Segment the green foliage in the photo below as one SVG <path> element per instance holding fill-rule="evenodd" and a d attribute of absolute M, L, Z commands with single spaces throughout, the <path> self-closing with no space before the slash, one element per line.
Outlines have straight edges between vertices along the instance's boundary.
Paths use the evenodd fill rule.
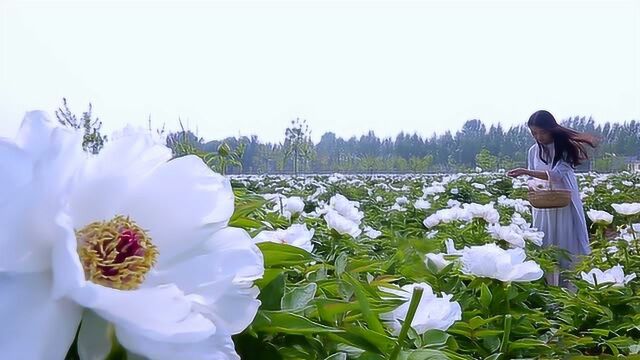
<path fill-rule="evenodd" d="M 68 106 L 66 98 L 63 98 L 63 107 L 56 110 L 55 114 L 60 124 L 76 129 L 82 129 L 84 133 L 82 146 L 85 151 L 96 155 L 102 148 L 107 140 L 106 135 L 101 135 L 100 131 L 102 123 L 98 118 L 92 119 L 92 106 L 89 102 L 88 110 L 82 113 L 82 117 L 78 119 L 78 117 L 72 113 Z"/>
<path fill-rule="evenodd" d="M 458 248 L 492 242 L 481 219 L 468 223 L 454 222 L 438 226 L 436 234 L 428 236 L 422 220 L 453 199 L 465 202 L 489 203 L 504 195 L 514 198 L 526 196 L 526 190 L 514 188 L 511 180 L 499 175 L 472 174 L 447 183 L 445 193 L 429 198 L 433 208 L 426 210 L 413 209 L 409 203 L 405 212 L 388 210 L 398 196 L 406 196 L 412 201 L 421 196 L 423 185 L 442 180 L 441 176 L 372 177 L 362 176 L 329 181 L 325 175 L 306 178 L 264 177 L 243 180 L 243 187 L 236 189 L 237 207 L 232 222 L 254 234 L 266 228 L 265 221 L 277 228 L 286 228 L 293 222 L 302 222 L 315 230 L 313 255 L 292 246 L 272 243 L 258 244 L 265 257 L 266 275 L 257 283 L 263 304 L 252 326 L 234 339 L 239 353 L 247 359 L 388 359 L 399 343 L 398 359 L 483 359 L 599 357 L 636 356 L 640 350 L 640 298 L 636 295 L 640 286 L 636 280 L 621 288 L 606 286 L 594 287 L 579 279 L 579 273 L 595 267 L 607 269 L 616 264 L 624 265 L 625 273 L 640 272 L 640 243 L 617 242 L 618 252 L 608 253 L 607 249 L 612 243 L 600 239 L 596 228 L 591 228 L 593 254 L 566 275 L 575 287 L 575 291 L 548 286 L 543 281 L 506 284 L 495 280 L 465 275 L 455 263 L 438 270 L 432 262 L 425 262 L 425 253 L 445 251 L 444 241 L 450 237 Z M 463 310 L 462 319 L 446 331 L 432 329 L 421 335 L 409 328 L 404 341 L 393 335 L 379 316 L 399 306 L 380 288 L 425 281 L 438 293 L 452 294 Z M 360 203 L 366 224 L 383 231 L 377 240 L 361 236 L 356 239 L 329 230 L 322 219 L 307 217 L 287 220 L 264 210 L 264 201 L 252 192 L 269 193 L 279 190 L 289 195 L 308 196 L 319 186 L 327 187 L 328 192 L 316 200 L 306 200 L 314 206 L 338 192 Z M 594 193 L 585 197 L 585 208 L 612 211 L 611 204 L 640 198 L 640 189 L 622 182 L 640 183 L 635 175 L 621 174 L 603 180 L 591 175 L 579 176 L 582 187 L 594 186 Z M 557 264 L 557 251 L 528 245 L 527 254 L 547 271 Z M 503 225 L 509 224 L 514 209 L 497 205 Z M 607 233 L 619 225 L 640 220 L 617 216 Z M 472 183 L 486 184 L 486 190 L 476 189 Z M 624 190 L 614 193 L 611 187 Z"/>
<path fill-rule="evenodd" d="M 496 156 L 492 154 L 485 147 L 476 155 L 475 162 L 476 160 L 476 165 L 486 171 L 496 171 L 497 169 L 498 160 Z"/>
<path fill-rule="evenodd" d="M 213 170 L 224 175 L 230 166 L 242 167 L 242 158 L 246 148 L 246 144 L 240 143 L 232 150 L 227 143 L 222 142 L 215 151 L 206 151 L 202 145 L 202 141 L 190 132 L 185 130 L 181 121 L 180 124 L 182 131 L 177 134 L 171 134 L 167 139 L 167 144 L 172 150 L 174 158 L 190 155 L 194 155 L 199 157 Z"/>

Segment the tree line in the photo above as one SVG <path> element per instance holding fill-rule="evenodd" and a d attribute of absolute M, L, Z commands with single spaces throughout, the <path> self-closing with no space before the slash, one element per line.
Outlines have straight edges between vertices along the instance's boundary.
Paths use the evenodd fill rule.
<path fill-rule="evenodd" d="M 286 131 L 287 135 L 281 143 L 261 142 L 257 136 L 230 137 L 218 140 L 206 141 L 187 130 L 169 134 L 167 143 L 174 149 L 178 143 L 186 141 L 204 152 L 214 153 L 221 145 L 226 144 L 232 149 L 242 148 L 241 163 L 228 169 L 228 173 L 365 172 L 446 172 L 474 170 L 478 167 L 490 171 L 526 165 L 526 153 L 533 140 L 525 124 L 504 128 L 500 124 L 487 126 L 481 120 L 469 120 L 457 131 L 427 137 L 401 132 L 394 138 L 380 138 L 372 131 L 358 137 L 342 138 L 331 132 L 323 134 L 318 143 L 313 143 L 301 128 L 307 125 L 296 119 Z M 590 154 L 592 160 L 582 166 L 580 170 L 617 171 L 625 169 L 628 161 L 640 154 L 640 123 L 634 120 L 627 122 L 598 124 L 590 117 L 573 117 L 562 121 L 562 125 L 596 135 L 600 140 L 600 145 Z"/>
<path fill-rule="evenodd" d="M 220 172 L 233 174 L 246 173 L 313 173 L 336 172 L 365 173 L 388 172 L 448 172 L 469 171 L 477 168 L 492 171 L 526 165 L 526 153 L 533 140 L 526 124 L 504 128 L 500 124 L 488 126 L 478 119 L 466 121 L 461 129 L 427 137 L 401 132 L 394 138 L 390 137 L 380 138 L 372 131 L 345 139 L 332 132 L 325 132 L 317 143 L 312 142 L 310 137 L 311 129 L 305 120 L 294 119 L 286 129 L 281 143 L 261 142 L 256 135 L 220 139 L 208 141 L 189 130 L 182 127 L 179 131 L 166 134 L 167 144 L 173 151 L 175 156 L 195 154 L 201 157 L 213 168 Z M 628 162 L 640 156 L 640 122 L 633 120 L 627 122 L 596 124 L 593 118 L 575 116 L 561 121 L 562 125 L 583 132 L 591 133 L 600 139 L 599 145 L 591 154 L 591 160 L 580 169 L 605 172 L 624 170 Z M 62 106 L 56 113 L 61 124 L 85 130 L 84 149 L 96 154 L 108 139 L 100 133 L 101 121 L 93 119 L 91 103 L 88 110 L 77 118 L 69 109 L 65 98 Z"/>

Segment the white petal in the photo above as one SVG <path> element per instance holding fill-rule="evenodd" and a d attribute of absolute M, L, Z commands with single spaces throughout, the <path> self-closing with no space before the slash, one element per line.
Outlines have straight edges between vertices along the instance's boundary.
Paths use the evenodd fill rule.
<path fill-rule="evenodd" d="M 231 278 L 237 282 L 250 282 L 262 277 L 264 270 L 264 264 L 263 255 L 249 235 L 245 230 L 231 227 L 226 227 L 216 232 L 206 241 L 197 247 L 175 259 L 171 264 L 153 271 L 149 280 L 152 284 L 169 283 L 186 284 L 191 283 L 196 284 L 205 283 L 204 278 L 214 280 L 221 278 Z M 204 274 L 193 275 L 194 269 L 202 270 Z M 194 276 L 200 280 L 188 281 L 184 278 Z M 156 279 L 151 281 L 152 277 L 159 277 L 166 280 L 160 282 Z"/>
<path fill-rule="evenodd" d="M 102 360 L 106 358 L 112 347 L 111 333 L 110 324 L 90 310 L 86 310 L 83 315 L 79 333 L 77 346 L 78 354 L 81 360 Z"/>
<path fill-rule="evenodd" d="M 225 286 L 224 282 L 217 284 L 210 284 L 199 291 L 204 295 L 199 299 L 202 306 L 199 308 L 200 312 L 212 320 L 216 325 L 219 332 L 223 332 L 227 334 L 238 334 L 248 327 L 254 319 L 261 304 L 257 298 L 259 291 L 257 287 L 249 287 L 240 285 Z"/>
<path fill-rule="evenodd" d="M 174 283 L 187 294 L 196 295 L 191 298 L 202 306 L 197 309 L 213 320 L 219 330 L 223 329 L 229 333 L 238 333 L 245 329 L 252 321 L 255 316 L 260 303 L 256 298 L 258 294 L 257 289 L 252 287 L 251 282 L 262 276 L 264 271 L 263 256 L 250 237 L 244 230 L 235 228 L 225 228 L 215 233 L 198 251 L 188 253 L 188 257 L 183 260 L 165 268 L 151 272 L 145 282 L 145 286 Z"/>
<path fill-rule="evenodd" d="M 16 143 L 35 158 L 39 157 L 42 153 L 46 152 L 49 137 L 51 136 L 51 133 L 57 126 L 44 111 L 28 111 L 24 117 L 16 137 Z"/>
<path fill-rule="evenodd" d="M 99 154 L 89 160 L 78 184 L 74 189 L 70 203 L 70 211 L 76 228 L 81 228 L 92 222 L 109 220 L 116 215 L 127 215 L 119 213 L 128 194 L 155 169 L 169 160 L 172 152 L 167 147 L 156 144 L 150 136 L 126 136 L 115 140 L 107 142 Z"/>
<path fill-rule="evenodd" d="M 540 279 L 544 274 L 542 270 L 538 264 L 534 261 L 527 261 L 523 263 L 515 266 L 511 274 L 509 279 L 506 281 L 525 282 L 534 281 Z"/>
<path fill-rule="evenodd" d="M 264 261 L 262 253 L 245 230 L 237 228 L 227 227 L 217 232 L 203 244 L 203 248 L 207 251 L 216 254 L 215 260 L 223 273 L 227 275 L 234 275 L 235 281 L 251 281 L 262 277 L 264 270 Z"/>
<path fill-rule="evenodd" d="M 239 360 L 240 358 L 235 351 L 234 345 L 229 335 L 215 335 L 203 341 L 192 343 L 176 343 L 155 341 L 147 337 L 142 333 L 132 332 L 127 329 L 116 327 L 116 334 L 120 343 L 127 349 L 132 352 L 146 357 L 153 360 L 173 360 L 178 359 L 201 360 Z"/>
<path fill-rule="evenodd" d="M 60 298 L 72 293 L 83 286 L 86 283 L 84 271 L 77 253 L 77 241 L 73 230 L 70 225 L 71 219 L 67 216 L 61 213 L 56 219 L 59 229 L 60 236 L 58 236 L 53 248 L 51 255 L 51 260 L 53 276 L 53 283 L 52 296 L 56 298 Z"/>
<path fill-rule="evenodd" d="M 43 184 L 35 186 L 27 186 L 15 191 L 0 208 L 0 245 L 2 249 L 0 253 L 0 271 L 15 272 L 38 272 L 48 270 L 51 264 L 51 248 L 53 241 L 59 240 L 61 228 L 54 222 L 62 205 L 48 193 Z"/>
<path fill-rule="evenodd" d="M 50 294 L 51 288 L 51 275 L 47 273 L 21 274 L 0 274 L 0 317 L 3 323 L 0 332 L 0 348 L 4 359 L 38 360 L 43 359 L 63 359 L 67 353 L 74 339 L 83 309 L 67 299 L 53 300 Z"/>
<path fill-rule="evenodd" d="M 58 230 L 54 221 L 65 204 L 66 193 L 72 185 L 75 176 L 82 163 L 84 157 L 78 137 L 59 128 L 47 132 L 49 138 L 40 140 L 47 145 L 44 150 L 40 149 L 39 157 L 33 159 L 33 172 L 31 181 L 18 188 L 11 189 L 2 200 L 0 206 L 0 246 L 4 249 L 0 253 L 0 271 L 37 272 L 47 270 L 50 265 L 50 248 L 53 242 L 57 240 Z"/>
<path fill-rule="evenodd" d="M 33 167 L 32 158 L 25 152 L 11 142 L 0 139 L 0 185 L 0 207 L 6 201 L 7 197 L 18 189 L 27 184 L 31 180 L 33 173 Z"/>
<path fill-rule="evenodd" d="M 178 288 L 173 285 L 160 286 L 151 288 L 142 288 L 130 291 L 113 289 L 87 282 L 82 288 L 76 290 L 70 296 L 78 303 L 93 310 L 101 317 L 117 326 L 145 333 L 148 337 L 161 341 L 169 340 L 185 342 L 198 341 L 206 338 L 215 332 L 215 326 L 207 319 L 193 310 L 191 302 Z"/>
<path fill-rule="evenodd" d="M 212 171 L 196 156 L 187 156 L 170 161 L 160 166 L 136 187 L 120 210 L 124 215 L 128 215 L 142 227 L 148 230 L 151 237 L 159 251 L 158 268 L 162 268 L 172 258 L 201 244 L 215 232 L 227 224 L 234 210 L 234 195 L 228 179 Z"/>

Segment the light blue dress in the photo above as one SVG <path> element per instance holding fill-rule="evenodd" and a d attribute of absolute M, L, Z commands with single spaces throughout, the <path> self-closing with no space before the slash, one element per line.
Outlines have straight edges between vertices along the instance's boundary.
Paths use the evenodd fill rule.
<path fill-rule="evenodd" d="M 571 203 L 566 207 L 554 209 L 533 209 L 533 226 L 544 232 L 543 246 L 553 245 L 566 250 L 574 257 L 578 255 L 585 255 L 590 253 L 589 238 L 585 216 L 577 181 L 574 170 L 566 161 L 560 160 L 556 165 L 552 167 L 555 149 L 553 144 L 543 145 L 549 151 L 550 157 L 546 165 L 540 158 L 538 145 L 534 144 L 528 151 L 528 169 L 533 170 L 546 171 L 553 188 L 571 190 Z M 555 274 L 548 274 L 547 279 L 552 285 L 557 285 L 561 282 L 557 273 Z M 563 269 L 571 268 L 573 260 L 561 259 L 559 266 Z"/>

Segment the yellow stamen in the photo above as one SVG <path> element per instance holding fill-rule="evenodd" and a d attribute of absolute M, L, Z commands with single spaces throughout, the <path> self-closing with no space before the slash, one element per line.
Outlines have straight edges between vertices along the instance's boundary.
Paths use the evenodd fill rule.
<path fill-rule="evenodd" d="M 127 217 L 121 216 L 115 216 L 112 220 L 104 222 L 94 222 L 77 231 L 78 247 L 77 251 L 85 272 L 85 279 L 101 285 L 122 290 L 132 290 L 138 288 L 142 283 L 148 271 L 154 266 L 158 251 L 145 231 Z"/>

